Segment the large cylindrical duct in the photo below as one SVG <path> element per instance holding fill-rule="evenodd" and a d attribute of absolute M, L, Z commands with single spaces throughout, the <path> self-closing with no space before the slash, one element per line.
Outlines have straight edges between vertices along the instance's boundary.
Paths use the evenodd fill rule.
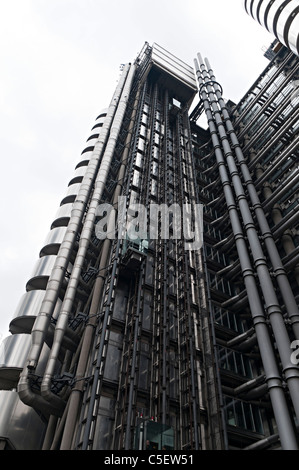
<path fill-rule="evenodd" d="M 299 55 L 299 0 L 244 0 L 244 5 L 247 12 L 250 15 L 271 33 L 284 45 L 297 55 Z"/>

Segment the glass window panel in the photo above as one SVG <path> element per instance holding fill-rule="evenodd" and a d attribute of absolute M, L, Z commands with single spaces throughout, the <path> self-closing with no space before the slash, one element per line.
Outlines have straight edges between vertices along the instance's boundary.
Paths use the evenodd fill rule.
<path fill-rule="evenodd" d="M 112 345 L 114 344 L 109 343 L 107 351 L 107 355 L 106 359 L 104 376 L 106 379 L 113 380 L 118 380 L 119 374 L 120 359 L 121 355 L 121 349 L 117 346 Z"/>
<path fill-rule="evenodd" d="M 237 353 L 235 353 L 235 360 L 236 368 L 235 372 L 238 374 L 243 375 L 245 375 L 245 373 L 243 365 L 243 358 L 241 354 Z"/>
<path fill-rule="evenodd" d="M 252 413 L 251 406 L 249 403 L 243 403 L 243 407 L 245 420 L 245 425 L 246 429 L 253 431 L 255 430 Z"/>
<path fill-rule="evenodd" d="M 243 407 L 243 403 L 239 401 L 236 401 L 235 404 L 235 409 L 237 425 L 240 427 L 245 428 L 245 421 Z"/>
<path fill-rule="evenodd" d="M 227 423 L 230 425 L 235 426 L 237 425 L 235 412 L 233 400 L 227 397 L 225 397 L 225 401 L 226 405 L 225 406 Z"/>
<path fill-rule="evenodd" d="M 255 406 L 252 406 L 252 412 L 254 423 L 255 431 L 261 434 L 265 434 L 264 433 L 262 422 L 261 413 L 259 408 Z"/>
<path fill-rule="evenodd" d="M 252 378 L 253 376 L 252 370 L 251 363 L 248 357 L 244 356 L 243 357 L 244 375 L 248 377 Z"/>
<path fill-rule="evenodd" d="M 227 350 L 227 355 L 228 369 L 233 372 L 236 372 L 236 368 L 235 361 L 234 353 L 235 352 Z"/>
<path fill-rule="evenodd" d="M 143 313 L 142 320 L 142 324 L 143 328 L 148 329 L 152 328 L 151 327 L 151 294 L 147 292 L 145 292 L 144 296 Z"/>
<path fill-rule="evenodd" d="M 227 359 L 226 350 L 225 348 L 221 348 L 219 351 L 219 367 L 222 369 L 227 369 Z"/>

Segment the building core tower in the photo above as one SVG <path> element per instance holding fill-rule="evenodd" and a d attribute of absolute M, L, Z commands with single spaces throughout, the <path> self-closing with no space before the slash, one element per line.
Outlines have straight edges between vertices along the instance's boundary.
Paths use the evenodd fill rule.
<path fill-rule="evenodd" d="M 2 449 L 65 450 L 159 450 L 298 449 L 299 391 L 299 210 L 298 140 L 299 136 L 299 57 L 283 45 L 272 51 L 272 59 L 238 104 L 224 100 L 222 89 L 209 62 L 199 54 L 194 61 L 194 69 L 158 45 L 146 43 L 135 61 L 125 65 L 108 108 L 101 111 L 94 124 L 49 231 L 17 309 L 9 325 L 10 335 L 0 344 L 0 445 Z M 207 118 L 207 129 L 197 125 L 203 112 Z M 250 2 L 252 7 L 264 2 Z"/>
<path fill-rule="evenodd" d="M 200 248 L 185 249 L 193 236 L 185 233 L 187 225 L 194 224 L 194 210 L 198 204 L 188 111 L 197 90 L 196 80 L 193 69 L 156 44 L 151 47 L 146 43 L 136 61 L 125 66 L 109 108 L 99 115 L 78 163 L 31 278 L 26 285 L 26 293 L 10 326 L 11 332 L 20 334 L 26 344 L 15 380 L 18 392 L 7 392 L 7 400 L 16 400 L 40 418 L 39 440 L 43 434 L 42 449 L 144 449 L 148 440 L 156 445 L 179 449 L 223 448 L 222 419 L 218 414 L 219 400 L 213 361 L 206 360 L 213 353 L 207 318 L 200 322 L 201 311 L 206 311 Z M 144 207 L 143 221 L 139 220 L 133 238 L 128 229 L 123 237 L 121 225 L 115 223 L 126 213 L 126 224 L 136 222 L 136 215 Z M 210 377 L 209 386 L 203 380 L 202 372 L 205 368 Z M 156 235 L 149 232 L 152 225 L 157 229 Z"/>

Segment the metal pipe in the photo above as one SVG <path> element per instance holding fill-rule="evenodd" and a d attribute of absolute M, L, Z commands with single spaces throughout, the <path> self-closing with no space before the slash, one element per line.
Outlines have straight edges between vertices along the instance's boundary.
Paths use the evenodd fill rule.
<path fill-rule="evenodd" d="M 40 311 L 34 324 L 31 335 L 32 342 L 32 346 L 27 359 L 27 368 L 25 368 L 20 376 L 18 387 L 18 391 L 20 398 L 25 404 L 42 409 L 47 409 L 47 401 L 42 397 L 31 391 L 30 380 L 28 375 L 29 371 L 36 368 L 40 354 L 56 303 L 60 289 L 79 230 L 80 230 L 85 211 L 94 183 L 98 170 L 99 164 L 104 147 L 108 139 L 110 129 L 130 67 L 129 64 L 124 70 L 121 78 L 111 101 L 108 112 L 101 131 L 98 142 L 95 146 L 93 153 L 80 187 L 78 195 L 74 203 L 70 220 L 62 243 L 58 252 L 56 261 L 48 281 L 47 287 Z M 60 415 L 61 411 L 54 406 L 55 414 Z"/>
<path fill-rule="evenodd" d="M 136 67 L 132 65 L 127 76 L 121 95 L 119 103 L 110 129 L 110 133 L 99 171 L 95 182 L 95 186 L 86 216 L 82 232 L 80 237 L 78 250 L 72 273 L 67 287 L 65 296 L 56 325 L 53 343 L 41 386 L 41 394 L 48 401 L 57 403 L 57 406 L 63 406 L 61 399 L 51 391 L 51 386 L 52 378 L 54 373 L 58 355 L 68 321 L 69 316 L 76 294 L 82 268 L 92 233 L 94 229 L 94 223 L 98 206 L 101 199 L 108 176 L 111 163 L 120 129 L 123 119 Z"/>
<path fill-rule="evenodd" d="M 203 73 L 214 113 L 213 122 L 216 121 L 222 145 L 238 201 L 241 214 L 254 261 L 269 318 L 284 370 L 284 372 L 296 414 L 299 420 L 299 371 L 298 367 L 292 364 L 290 354 L 290 346 L 291 342 L 285 325 L 284 320 L 271 279 L 251 214 L 234 159 L 233 154 L 227 138 L 221 115 L 225 109 L 218 108 L 217 101 L 211 83 L 214 83 L 206 71 L 205 66 L 202 61 Z M 242 152 L 237 142 L 232 139 L 235 150 L 240 150 L 238 157 L 250 197 L 254 200 L 253 206 L 264 235 L 265 243 L 270 240 L 274 243 L 263 212 L 259 210 L 261 207 L 254 193 L 255 189 L 253 184 L 250 184 L 251 179 L 244 160 L 241 156 Z M 272 262 L 276 271 L 276 277 L 280 276 L 284 284 L 284 290 L 281 294 L 285 294 L 287 287 L 285 283 L 285 271 L 277 266 L 279 262 L 276 258 L 276 252 L 273 257 L 271 255 Z M 292 311 L 289 314 L 293 321 L 293 328 L 295 331 L 299 325 L 297 321 L 298 316 L 296 310 L 294 316 Z M 233 131 L 232 129 L 230 135 L 233 136 Z M 288 291 L 292 293 L 290 286 Z M 218 83 L 217 90 L 219 95 Z"/>
<path fill-rule="evenodd" d="M 226 128 L 231 140 L 233 150 L 239 163 L 244 182 L 248 191 L 254 212 L 256 216 L 267 251 L 272 264 L 274 273 L 282 295 L 288 315 L 291 320 L 294 332 L 297 338 L 299 338 L 299 310 L 285 270 L 281 260 L 280 256 L 258 195 L 245 160 L 243 152 L 231 121 L 223 99 L 220 87 L 215 80 L 215 76 L 207 58 L 206 63 L 208 70 L 208 76 L 212 83 L 211 88 L 214 89 L 225 123 Z M 297 175 L 295 170 L 285 181 L 283 188 L 278 191 L 279 195 L 288 191 L 296 182 L 299 178 L 299 172 Z M 222 145 L 228 142 L 224 126 L 220 117 L 218 118 L 218 128 L 222 136 Z M 234 186 L 241 203 L 241 198 L 246 202 L 244 191 L 239 180 Z M 257 251 L 258 236 L 256 235 L 252 239 L 253 254 L 256 249 L 258 258 L 262 256 L 262 250 Z M 233 161 L 233 157 L 228 152 L 228 157 L 232 162 L 232 176 L 235 171 L 235 179 L 239 179 L 236 166 Z M 243 208 L 243 212 L 246 216 L 249 225 L 253 226 L 253 221 L 251 217 L 248 213 L 248 209 Z M 261 283 L 264 283 L 269 274 L 265 267 L 261 276 Z M 272 294 L 271 304 L 278 303 Z M 271 200 L 275 200 L 279 197 L 277 195 L 272 197 Z M 229 143 L 226 151 L 231 152 Z M 268 207 L 268 200 L 263 208 Z M 269 281 L 270 290 L 273 290 Z"/>
<path fill-rule="evenodd" d="M 166 396 L 167 372 L 166 368 L 167 356 L 167 338 L 166 340 L 167 332 L 167 307 L 166 303 L 167 295 L 167 269 L 168 271 L 167 262 L 167 240 L 164 240 L 163 245 L 163 291 L 162 296 L 163 300 L 162 327 L 163 342 L 162 357 L 162 424 L 166 424 Z M 169 101 L 168 90 L 165 90 L 164 105 L 164 131 L 165 135 L 164 146 L 165 155 L 168 155 L 169 141 L 169 117 L 168 119 Z M 167 200 L 168 185 L 167 176 L 167 158 L 165 158 L 164 163 L 163 173 L 164 183 L 164 204 Z"/>
<path fill-rule="evenodd" d="M 299 145 L 299 135 L 295 137 L 295 138 L 277 157 L 273 163 L 267 167 L 266 171 L 263 171 L 262 175 L 257 178 L 256 183 L 256 187 L 258 187 L 275 171 L 280 168 L 287 159 L 291 157 L 289 156 L 298 149 Z"/>
<path fill-rule="evenodd" d="M 260 440 L 242 449 L 245 450 L 253 450 L 251 451 L 257 450 L 261 450 L 269 447 L 279 442 L 280 436 L 279 438 L 279 434 L 275 434 Z"/>
<path fill-rule="evenodd" d="M 254 120 L 256 121 L 264 114 L 266 109 L 274 102 L 276 98 L 283 96 L 282 93 L 283 88 L 288 85 L 290 79 L 297 74 L 299 67 L 298 63 L 297 66 L 292 68 L 291 73 L 287 75 L 286 79 L 280 85 L 270 97 L 268 97 L 264 104 L 261 108 L 254 116 Z M 261 135 L 264 131 L 264 127 L 270 125 L 272 121 L 276 119 L 276 118 L 280 113 L 280 109 L 286 108 L 290 103 L 292 99 L 292 95 L 288 94 L 282 101 L 276 109 L 271 118 L 267 119 L 262 125 L 259 129 L 258 135 Z M 252 124 L 250 120 L 242 129 L 239 134 L 240 139 L 248 130 Z M 264 94 L 264 88 L 263 91 Z"/>
<path fill-rule="evenodd" d="M 293 126 L 297 124 L 298 116 L 294 112 L 285 122 L 279 129 L 278 131 L 274 133 L 273 138 L 271 138 L 271 146 L 274 146 L 281 138 L 285 136 L 286 132 L 290 130 Z M 258 132 L 251 137 L 250 142 L 244 145 L 243 150 L 244 152 L 250 150 L 249 146 L 253 145 L 263 134 L 267 129 L 267 123 L 261 127 Z M 265 146 L 255 159 L 251 161 L 250 166 L 251 167 L 259 160 L 263 157 L 266 152 L 269 151 L 269 147 Z M 295 109 L 298 110 L 298 104 Z"/>
<path fill-rule="evenodd" d="M 61 436 L 65 423 L 66 417 L 68 412 L 69 402 L 67 402 L 67 403 L 62 416 L 57 427 L 53 440 L 51 444 L 50 450 L 57 450 L 59 446 L 59 441 L 60 443 Z"/>
<path fill-rule="evenodd" d="M 286 180 L 283 181 L 283 185 L 278 187 L 271 195 L 263 204 L 264 211 L 265 210 L 269 210 L 269 208 L 275 204 L 279 199 L 291 189 L 299 182 L 299 168 L 298 168 L 291 173 Z"/>
<path fill-rule="evenodd" d="M 91 392 L 90 402 L 83 436 L 82 448 L 83 450 L 87 449 L 89 441 L 89 434 L 92 422 L 92 415 L 98 387 L 99 376 L 100 374 L 100 369 L 105 342 L 105 333 L 107 328 L 110 311 L 110 303 L 112 295 L 113 289 L 113 282 L 111 282 L 109 288 L 107 302 L 104 313 L 102 323 L 102 329 L 96 364 Z M 112 264 L 112 269 L 111 278 L 115 277 L 118 264 L 118 259 L 116 258 Z M 128 196 L 129 192 L 130 182 L 130 178 L 127 182 L 126 189 L 122 191 L 124 195 Z M 116 252 L 120 252 L 119 251 L 121 244 L 121 239 L 117 239 Z M 131 159 L 129 171 L 128 173 L 131 174 L 133 166 L 133 159 Z M 140 123 L 142 109 L 140 107 L 137 122 Z M 143 90 L 143 100 L 144 98 L 146 84 L 145 82 Z M 123 218 L 120 222 L 121 226 L 124 222 Z M 139 100 L 136 97 L 135 106 Z M 122 213 L 122 217 L 126 216 Z"/>
<path fill-rule="evenodd" d="M 190 302 L 190 291 L 188 287 L 185 290 L 185 294 L 187 298 L 186 302 L 187 304 L 186 312 L 188 320 L 189 344 L 190 364 L 192 408 L 193 422 L 193 430 L 194 436 L 195 450 L 199 450 L 199 436 L 197 422 L 198 422 L 197 413 L 196 389 L 195 378 L 196 377 L 195 364 L 193 337 L 191 333 L 192 331 L 191 307 Z M 177 119 L 177 131 L 179 163 L 179 172 L 181 184 L 184 180 L 183 175 L 181 148 L 179 144 L 183 132 L 181 128 L 182 124 L 180 121 L 180 116 Z M 189 277 L 189 267 L 187 255 L 186 250 L 183 257 L 185 269 L 185 277 L 188 281 Z M 187 167 L 189 169 L 190 163 L 192 166 L 192 161 L 190 158 L 190 148 L 188 152 L 187 152 L 189 163 Z M 181 200 L 184 201 L 184 196 L 183 192 L 184 188 L 182 183 L 181 188 Z M 167 279 L 166 271 L 167 267 L 166 264 L 166 260 L 164 260 L 165 276 L 164 282 L 166 283 L 166 277 Z M 192 422 L 190 422 L 191 430 L 192 433 Z M 165 314 L 164 321 L 167 321 Z M 167 193 L 165 192 L 165 198 L 167 197 Z M 191 434 L 190 439 L 191 441 L 192 435 Z M 167 190 L 166 186 L 165 191 Z M 165 299 L 164 302 L 165 305 Z M 166 389 L 165 392 L 166 395 Z"/>
<path fill-rule="evenodd" d="M 227 435 L 226 428 L 226 423 L 224 413 L 224 407 L 223 396 L 221 387 L 220 374 L 218 364 L 217 351 L 215 329 L 212 306 L 210 289 L 208 283 L 206 284 L 207 294 L 208 310 L 210 319 L 211 333 L 214 355 L 216 362 L 215 372 L 216 378 L 216 388 L 218 393 L 220 406 L 220 416 L 222 428 L 224 448 L 228 449 Z M 194 158 L 192 158 L 192 135 L 190 123 L 190 119 L 187 119 L 187 127 L 189 142 L 189 153 L 191 156 L 190 161 L 190 165 L 192 169 L 193 174 L 196 174 Z M 203 262 L 199 269 L 201 270 L 203 264 L 203 269 L 206 279 L 208 278 L 207 267 L 206 249 L 203 246 L 202 253 L 202 258 Z M 196 184 L 193 184 L 193 189 L 196 203 L 198 204 L 200 200 L 198 192 L 198 188 Z M 198 445 L 201 446 L 202 443 L 201 438 L 201 434 L 199 430 L 199 441 Z M 201 423 L 200 419 L 197 420 L 198 424 L 198 428 L 200 429 Z M 198 290 L 202 289 L 198 282 Z M 194 406 L 198 406 L 197 405 L 194 399 Z M 211 142 L 211 138 L 208 143 L 210 146 Z M 200 261 L 200 255 L 198 259 Z M 201 149 L 204 145 L 200 147 Z"/>
<path fill-rule="evenodd" d="M 86 373 L 86 369 L 89 357 L 89 353 L 93 337 L 97 319 L 96 314 L 100 302 L 105 278 L 105 268 L 108 264 L 108 259 L 111 247 L 112 240 L 106 238 L 104 241 L 99 268 L 99 274 L 96 279 L 91 303 L 90 307 L 89 320 L 84 331 L 83 342 L 77 368 L 75 380 L 75 385 L 72 389 L 70 397 L 69 413 L 68 413 L 60 447 L 61 450 L 69 450 L 72 442 L 76 419 L 84 388 L 84 378 Z M 128 131 L 126 139 L 125 147 L 122 158 L 118 176 L 118 181 L 113 198 L 113 207 L 117 207 L 118 198 L 121 194 L 126 166 L 136 113 L 136 108 L 140 93 L 138 89 L 133 108 L 130 125 Z"/>
<path fill-rule="evenodd" d="M 264 94 L 267 90 L 274 82 L 278 78 L 281 73 L 280 67 L 276 67 L 278 68 L 268 81 L 260 90 L 258 94 L 254 94 L 254 99 L 250 101 L 242 112 L 237 118 L 234 125 L 238 125 L 244 117 L 256 104 Z M 283 61 L 281 65 L 282 68 L 286 67 L 288 62 L 293 58 L 293 53 L 289 53 Z M 275 64 L 270 63 L 265 70 L 262 78 L 266 75 L 271 68 L 273 68 Z M 254 91 L 260 80 L 259 78 L 250 89 Z M 239 103 L 242 103 L 246 97 L 250 93 L 248 92 Z"/>
<path fill-rule="evenodd" d="M 273 235 L 275 238 L 279 238 L 282 236 L 286 229 L 287 229 L 292 225 L 297 222 L 297 221 L 299 217 L 299 207 L 297 206 L 291 210 L 281 221 L 280 223 L 276 224 L 273 230 Z"/>
<path fill-rule="evenodd" d="M 210 287 L 208 282 L 206 282 L 207 298 L 208 304 L 208 308 L 210 319 L 210 324 L 212 335 L 212 339 L 214 355 L 216 363 L 216 373 L 217 387 L 221 409 L 221 420 L 223 436 L 224 449 L 228 450 L 227 425 L 224 414 L 224 404 L 223 393 L 221 385 L 220 372 L 218 357 L 217 352 L 217 345 L 215 329 L 214 323 L 213 310 L 211 296 Z M 207 263 L 206 250 L 204 246 L 202 252 L 205 278 L 208 279 L 208 272 Z"/>
<path fill-rule="evenodd" d="M 285 264 L 286 268 L 286 269 L 290 269 L 294 268 L 297 264 L 299 260 L 299 253 L 297 253 L 294 257 Z"/>
<path fill-rule="evenodd" d="M 253 332 L 252 333 L 251 329 L 247 331 L 251 333 L 248 336 L 244 333 L 227 342 L 227 347 L 232 347 L 237 350 L 243 352 L 244 352 L 248 351 L 254 347 L 257 342 L 255 331 Z"/>
<path fill-rule="evenodd" d="M 55 264 L 51 273 L 41 308 L 31 333 L 32 339 L 32 347 L 28 357 L 28 368 L 32 369 L 36 368 L 37 362 L 47 329 L 59 294 L 60 287 L 66 271 L 73 246 L 80 228 L 90 196 L 94 182 L 98 173 L 98 166 L 105 145 L 108 139 L 113 120 L 130 67 L 131 66 L 127 65 L 120 80 L 112 100 L 97 143 L 94 150 L 79 190 L 77 198 L 74 202 L 71 216 L 64 239 L 60 247 Z M 106 168 L 107 162 L 101 162 L 101 171 Z"/>
<path fill-rule="evenodd" d="M 194 432 L 194 436 L 195 450 L 199 450 L 200 441 L 198 429 L 198 423 L 197 412 L 198 406 L 196 398 L 196 373 L 195 366 L 196 360 L 194 352 L 194 339 L 191 333 L 193 329 L 192 326 L 193 319 L 191 317 L 191 310 L 190 301 L 191 303 L 190 294 L 189 290 L 187 294 L 188 296 L 187 300 L 188 304 L 188 316 L 189 342 L 190 358 L 191 380 L 192 405 L 193 422 Z M 188 276 L 189 278 L 188 267 L 187 253 L 185 253 L 185 264 Z"/>
<path fill-rule="evenodd" d="M 106 333 L 110 312 L 110 305 L 112 297 L 113 289 L 113 282 L 111 282 L 109 287 L 109 291 L 107 299 L 107 303 L 105 309 L 102 322 L 102 331 L 95 368 L 91 390 L 91 393 L 89 407 L 87 411 L 86 421 L 83 436 L 82 446 L 82 450 L 87 450 L 89 443 L 89 435 L 92 423 L 94 408 L 100 375 L 102 359 L 105 344 L 106 340 Z M 115 279 L 117 268 L 117 257 L 113 262 L 111 274 L 111 279 Z M 116 243 L 116 251 L 118 252 L 120 248 L 121 241 L 119 238 Z"/>
<path fill-rule="evenodd" d="M 242 396 L 242 398 L 247 400 L 257 398 L 263 396 L 268 390 L 267 384 L 263 382 L 265 382 L 265 376 L 260 376 L 250 380 L 243 384 L 235 388 L 227 386 L 223 386 L 224 393 L 235 397 L 238 397 Z"/>
<path fill-rule="evenodd" d="M 244 281 L 248 294 L 248 299 L 262 360 L 264 366 L 266 379 L 273 408 L 274 413 L 283 444 L 286 449 L 298 449 L 297 444 L 288 410 L 286 399 L 282 387 L 282 383 L 277 366 L 270 336 L 255 279 L 254 273 L 252 268 L 248 251 L 242 229 L 236 204 L 234 199 L 230 180 L 228 176 L 224 159 L 210 107 L 210 101 L 205 89 L 209 80 L 203 80 L 201 74 L 197 60 L 195 59 L 195 65 L 196 73 L 200 87 L 200 96 L 203 102 L 214 147 L 219 171 L 235 239 L 236 247 L 239 256 L 242 273 Z M 199 61 L 204 68 L 200 55 L 198 55 Z"/>

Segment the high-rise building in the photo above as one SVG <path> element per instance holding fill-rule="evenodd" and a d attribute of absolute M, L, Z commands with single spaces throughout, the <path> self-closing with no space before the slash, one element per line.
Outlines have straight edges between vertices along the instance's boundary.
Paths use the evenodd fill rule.
<path fill-rule="evenodd" d="M 271 48 L 273 59 L 238 104 L 223 100 L 221 88 L 208 61 L 198 55 L 192 68 L 156 44 L 146 43 L 134 63 L 125 65 L 109 107 L 99 114 L 75 169 L 18 308 L 10 324 L 10 335 L 2 342 L 0 354 L 0 441 L 2 449 L 103 450 L 157 449 L 192 450 L 254 449 L 297 449 L 299 408 L 299 310 L 299 261 L 298 94 L 299 58 L 284 46 Z M 205 112 L 209 128 L 203 129 L 197 123 Z"/>

